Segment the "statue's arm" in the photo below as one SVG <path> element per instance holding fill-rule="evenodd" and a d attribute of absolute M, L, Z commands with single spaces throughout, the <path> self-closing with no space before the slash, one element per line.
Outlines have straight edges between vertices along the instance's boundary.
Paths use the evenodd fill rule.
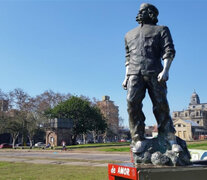
<path fill-rule="evenodd" d="M 163 65 L 163 69 L 158 75 L 158 80 L 159 82 L 163 81 L 167 81 L 169 78 L 169 71 L 170 67 L 175 55 L 175 51 L 173 41 L 169 30 L 168 27 L 163 27 L 163 29 L 161 33 L 161 44 L 162 54 L 162 58 L 164 62 Z"/>
<path fill-rule="evenodd" d="M 169 71 L 172 61 L 172 59 L 164 59 L 163 69 L 158 75 L 158 80 L 159 82 L 163 81 L 167 81 L 169 78 Z"/>
<path fill-rule="evenodd" d="M 126 57 L 125 55 L 126 59 L 125 65 L 126 69 L 125 78 L 122 84 L 123 88 L 126 90 L 127 89 L 127 85 L 129 77 L 128 73 L 129 65 L 130 55 L 129 50 L 126 39 L 125 37 L 125 45 Z"/>

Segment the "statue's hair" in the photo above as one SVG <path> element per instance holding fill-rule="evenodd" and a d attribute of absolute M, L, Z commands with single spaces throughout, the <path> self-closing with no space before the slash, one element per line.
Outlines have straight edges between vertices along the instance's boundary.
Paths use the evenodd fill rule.
<path fill-rule="evenodd" d="M 158 17 L 158 13 L 153 10 L 153 8 L 148 7 L 147 10 L 150 20 L 152 24 L 157 24 L 158 20 L 157 15 Z M 136 17 L 136 21 L 140 24 L 144 24 L 145 23 L 143 18 L 143 20 L 142 22 L 139 18 L 138 20 L 138 14 Z"/>

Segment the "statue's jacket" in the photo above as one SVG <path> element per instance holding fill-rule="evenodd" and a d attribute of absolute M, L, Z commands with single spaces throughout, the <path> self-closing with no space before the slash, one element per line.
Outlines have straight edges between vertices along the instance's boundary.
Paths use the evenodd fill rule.
<path fill-rule="evenodd" d="M 125 37 L 126 60 L 126 66 L 128 66 L 128 75 L 137 74 L 141 73 L 143 75 L 157 74 L 162 71 L 163 67 L 161 61 L 161 59 L 173 59 L 175 55 L 175 51 L 173 41 L 169 30 L 168 27 L 148 24 L 144 24 L 137 27 L 128 32 Z"/>

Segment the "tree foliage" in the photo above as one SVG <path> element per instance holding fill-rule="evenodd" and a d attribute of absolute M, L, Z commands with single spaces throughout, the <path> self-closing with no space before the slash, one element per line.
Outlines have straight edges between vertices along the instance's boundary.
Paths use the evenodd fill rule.
<path fill-rule="evenodd" d="M 79 97 L 73 96 L 72 96 L 66 101 L 61 103 L 52 109 L 50 109 L 47 113 L 48 117 L 53 118 L 61 118 L 72 119 L 73 121 L 73 134 L 74 136 L 73 141 L 75 141 L 76 137 L 81 134 L 85 134 L 90 131 L 92 131 L 96 132 L 100 131 L 104 132 L 106 128 L 106 123 L 104 118 L 97 107 L 93 106 L 87 99 Z"/>

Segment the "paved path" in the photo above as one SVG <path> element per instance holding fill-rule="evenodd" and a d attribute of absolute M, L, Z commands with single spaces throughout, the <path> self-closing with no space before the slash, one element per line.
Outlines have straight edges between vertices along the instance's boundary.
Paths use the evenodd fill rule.
<path fill-rule="evenodd" d="M 35 163 L 40 164 L 59 164 L 74 165 L 78 165 L 103 166 L 107 166 L 108 163 L 117 161 L 118 162 L 129 162 L 130 160 L 130 155 L 128 154 L 114 154 L 90 152 L 81 152 L 83 153 L 77 152 L 79 153 L 69 151 L 65 152 L 58 151 L 48 152 L 42 151 L 38 152 L 30 151 L 17 151 L 15 150 L 11 151 L 7 151 L 3 150 L 5 151 L 0 151 L 0 161 L 19 162 Z"/>

